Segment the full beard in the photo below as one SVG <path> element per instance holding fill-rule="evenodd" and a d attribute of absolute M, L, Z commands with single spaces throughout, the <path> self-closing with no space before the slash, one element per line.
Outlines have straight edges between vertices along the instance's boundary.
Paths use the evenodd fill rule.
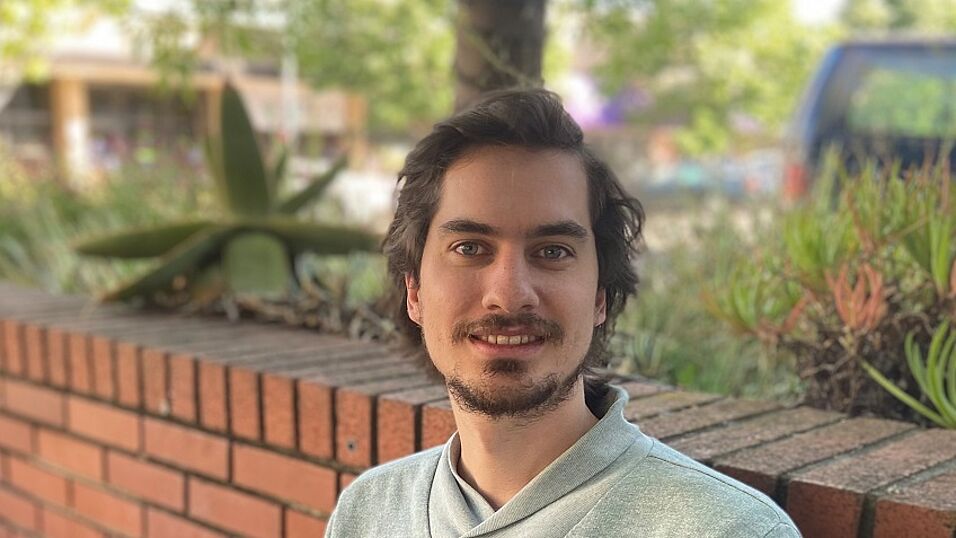
<path fill-rule="evenodd" d="M 423 334 L 422 342 L 427 361 L 444 382 L 451 398 L 465 411 L 486 416 L 493 419 L 514 418 L 531 421 L 541 417 L 557 408 L 571 397 L 578 381 L 587 366 L 590 352 L 583 357 L 572 372 L 562 379 L 557 373 L 550 373 L 542 379 L 535 380 L 528 372 L 528 364 L 522 360 L 502 358 L 490 361 L 485 365 L 481 380 L 469 382 L 453 372 L 447 375 L 435 368 Z M 565 335 L 563 329 L 555 322 L 541 318 L 534 314 L 525 313 L 512 316 L 493 315 L 471 322 L 460 322 L 453 328 L 451 336 L 452 342 L 462 344 L 478 329 L 488 330 L 520 325 L 533 328 L 548 345 L 561 345 Z"/>

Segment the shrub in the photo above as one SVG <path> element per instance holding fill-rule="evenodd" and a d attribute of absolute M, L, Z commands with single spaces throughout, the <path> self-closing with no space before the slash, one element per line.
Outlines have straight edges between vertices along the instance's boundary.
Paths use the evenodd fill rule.
<path fill-rule="evenodd" d="M 930 345 L 937 328 L 956 317 L 956 241 L 956 218 L 949 199 L 950 177 L 945 168 L 928 166 L 903 173 L 897 168 L 881 169 L 871 165 L 851 177 L 844 173 L 823 173 L 812 198 L 786 210 L 764 236 L 759 251 L 748 253 L 736 270 L 714 281 L 706 299 L 711 311 L 749 340 L 756 340 L 795 357 L 798 373 L 806 385 L 805 402 L 819 407 L 853 413 L 868 413 L 926 423 L 927 416 L 913 403 L 936 403 L 913 365 L 922 361 L 905 359 Z M 951 385 L 949 396 L 956 395 L 956 386 Z"/>

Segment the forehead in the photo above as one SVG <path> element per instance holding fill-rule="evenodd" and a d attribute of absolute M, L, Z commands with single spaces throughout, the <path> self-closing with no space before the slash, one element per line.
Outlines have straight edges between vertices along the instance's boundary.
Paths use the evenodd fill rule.
<path fill-rule="evenodd" d="M 587 178 L 580 157 L 571 152 L 556 150 L 534 150 L 518 147 L 498 147 L 493 146 L 475 149 L 456 161 L 445 174 L 437 211 L 432 223 L 433 227 L 451 219 L 469 219 L 507 229 L 522 230 L 545 223 L 572 220 L 590 230 Z"/>

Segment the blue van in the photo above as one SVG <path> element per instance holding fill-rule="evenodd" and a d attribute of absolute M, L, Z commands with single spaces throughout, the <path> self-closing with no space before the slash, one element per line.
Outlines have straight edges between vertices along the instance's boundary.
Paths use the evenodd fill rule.
<path fill-rule="evenodd" d="M 951 151 L 951 144 L 956 138 L 956 40 L 897 40 L 893 41 L 853 41 L 836 46 L 828 52 L 806 91 L 785 137 L 784 195 L 792 198 L 800 196 L 808 189 L 826 151 L 833 147 L 849 171 L 857 170 L 864 161 L 875 159 L 882 164 L 899 161 L 904 168 L 948 160 L 952 170 L 956 162 L 956 153 Z"/>

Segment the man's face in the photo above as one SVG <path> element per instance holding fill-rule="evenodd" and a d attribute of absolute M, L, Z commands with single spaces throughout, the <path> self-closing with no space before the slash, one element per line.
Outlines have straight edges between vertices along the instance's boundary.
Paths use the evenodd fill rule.
<path fill-rule="evenodd" d="M 453 397 L 466 409 L 492 416 L 533 416 L 561 402 L 576 383 L 595 326 L 605 321 L 605 293 L 598 289 L 598 269 L 594 238 L 590 224 L 586 175 L 576 154 L 551 150 L 533 151 L 516 147 L 484 147 L 466 154 L 446 172 L 437 211 L 428 229 L 418 282 L 407 276 L 409 317 L 422 326 L 426 349 L 439 372 L 444 376 Z"/>

